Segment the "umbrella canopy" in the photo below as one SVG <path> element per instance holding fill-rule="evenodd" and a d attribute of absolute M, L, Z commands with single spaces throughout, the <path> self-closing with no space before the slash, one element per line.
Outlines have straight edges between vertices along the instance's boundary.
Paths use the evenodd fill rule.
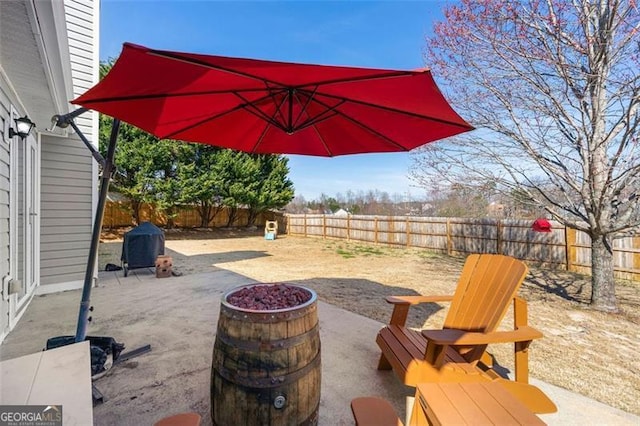
<path fill-rule="evenodd" d="M 101 112 L 136 126 L 162 139 L 173 139 L 204 143 L 254 153 L 279 153 L 333 156 L 358 153 L 407 151 L 426 143 L 474 129 L 451 108 L 441 93 L 428 70 L 407 71 L 301 64 L 156 50 L 125 43 L 121 55 L 105 78 L 71 103 Z"/>

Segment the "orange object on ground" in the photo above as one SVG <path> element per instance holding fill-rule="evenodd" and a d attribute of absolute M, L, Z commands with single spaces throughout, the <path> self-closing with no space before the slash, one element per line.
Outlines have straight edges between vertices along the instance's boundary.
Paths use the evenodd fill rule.
<path fill-rule="evenodd" d="M 164 418 L 154 424 L 154 426 L 199 426 L 201 422 L 201 416 L 196 413 L 181 413 L 168 417 Z"/>
<path fill-rule="evenodd" d="M 156 270 L 156 278 L 162 278 L 171 277 L 172 273 L 172 257 L 167 255 L 161 255 L 157 257 L 155 262 Z"/>
<path fill-rule="evenodd" d="M 351 400 L 351 407 L 356 426 L 368 426 L 372 425 L 381 426 L 403 426 L 402 422 L 398 417 L 394 409 L 390 403 L 384 399 L 377 397 L 360 397 Z"/>

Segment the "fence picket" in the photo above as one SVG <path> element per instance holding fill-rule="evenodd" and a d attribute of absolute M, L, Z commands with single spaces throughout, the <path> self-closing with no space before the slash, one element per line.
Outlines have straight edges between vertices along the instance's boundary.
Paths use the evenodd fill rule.
<path fill-rule="evenodd" d="M 133 226 L 134 222 L 131 208 L 129 202 L 117 201 L 109 201 L 106 202 L 103 224 L 103 228 L 115 228 Z M 176 213 L 173 219 L 175 226 L 182 228 L 196 228 L 201 226 L 200 217 L 196 208 L 189 206 L 185 206 L 176 208 Z M 160 213 L 152 206 L 143 202 L 140 212 L 140 217 L 141 221 L 149 221 L 159 226 L 167 226 L 167 216 Z M 266 212 L 261 214 L 257 217 L 255 222 L 257 226 L 263 226 L 266 220 L 278 220 L 280 229 L 285 229 L 285 225 L 284 216 L 280 213 Z M 221 227 L 226 226 L 228 219 L 228 211 L 224 207 L 207 226 L 212 227 Z M 233 226 L 243 226 L 247 224 L 248 216 L 248 211 L 245 209 L 239 209 L 237 218 Z"/>

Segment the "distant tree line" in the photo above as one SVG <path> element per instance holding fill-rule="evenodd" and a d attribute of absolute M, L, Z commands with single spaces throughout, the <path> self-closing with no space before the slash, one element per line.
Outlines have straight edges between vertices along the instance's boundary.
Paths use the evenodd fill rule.
<path fill-rule="evenodd" d="M 317 213 L 332 214 L 342 209 L 351 214 L 368 215 L 403 215 L 441 217 L 485 217 L 508 218 L 531 218 L 536 217 L 543 213 L 540 209 L 527 203 L 525 199 L 514 194 L 507 197 L 487 184 L 474 187 L 454 184 L 450 185 L 437 185 L 426 188 L 425 196 L 419 197 L 412 196 L 409 192 L 403 194 L 399 193 L 390 194 L 386 192 L 375 190 L 340 193 L 332 196 L 322 193 L 317 199 L 307 200 L 303 195 L 296 195 L 293 199 L 285 208 L 286 212 L 296 214 L 306 213 L 311 214 Z"/>
<path fill-rule="evenodd" d="M 316 199 L 310 200 L 306 200 L 304 196 L 298 195 L 286 206 L 285 210 L 289 213 L 323 213 L 330 214 L 342 209 L 352 214 L 359 214 L 364 215 L 371 214 L 390 215 L 409 214 L 412 208 L 418 208 L 418 206 L 409 206 L 409 200 L 408 196 L 403 197 L 401 194 L 396 194 L 390 195 L 386 192 L 377 190 L 361 191 L 356 192 L 349 190 L 345 194 L 337 193 L 334 197 L 323 193 Z"/>

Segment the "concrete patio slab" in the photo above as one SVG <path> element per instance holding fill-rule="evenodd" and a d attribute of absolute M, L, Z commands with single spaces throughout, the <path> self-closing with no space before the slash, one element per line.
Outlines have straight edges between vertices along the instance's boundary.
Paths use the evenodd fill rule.
<path fill-rule="evenodd" d="M 93 418 L 91 390 L 91 374 L 89 346 L 87 341 L 63 347 L 22 356 L 0 362 L 0 405 L 25 406 L 23 405 L 62 406 L 62 420 L 64 425 L 73 426 L 87 426 L 92 424 Z"/>
<path fill-rule="evenodd" d="M 122 272 L 101 272 L 98 287 L 93 290 L 92 303 L 96 308 L 89 335 L 110 336 L 127 345 L 125 352 L 147 344 L 152 346 L 151 352 L 117 365 L 94 383 L 105 396 L 105 403 L 94 407 L 94 425 L 131 425 L 150 424 L 166 416 L 185 411 L 194 411 L 203 416 L 203 425 L 211 425 L 209 391 L 212 352 L 221 295 L 234 287 L 254 283 L 250 278 L 221 269 L 209 273 L 157 279 L 153 270 L 133 270 L 125 279 Z M 351 399 L 360 396 L 380 396 L 389 400 L 401 416 L 405 418 L 407 404 L 411 404 L 414 390 L 401 384 L 391 372 L 376 371 L 379 352 L 375 343 L 375 335 L 384 324 L 319 301 L 320 334 L 322 345 L 322 386 L 319 424 L 328 426 L 353 424 L 349 404 Z M 80 297 L 80 290 L 35 297 L 21 322 L 0 347 L 0 359 L 8 359 L 41 350 L 49 337 L 74 333 Z M 640 418 L 552 385 L 533 380 L 533 384 L 544 390 L 559 407 L 558 413 L 540 416 L 549 425 L 593 424 L 640 425 Z"/>

